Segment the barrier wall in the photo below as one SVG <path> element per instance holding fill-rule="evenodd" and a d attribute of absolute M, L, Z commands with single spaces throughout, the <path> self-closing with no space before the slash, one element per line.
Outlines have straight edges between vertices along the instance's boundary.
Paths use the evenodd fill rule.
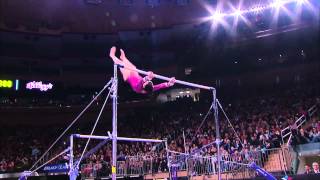
<path fill-rule="evenodd" d="M 221 168 L 222 176 L 227 179 L 248 178 L 252 178 L 256 176 L 256 172 L 248 168 L 246 165 L 253 161 L 265 170 L 274 174 L 283 174 L 283 171 L 290 172 L 291 170 L 292 157 L 289 148 L 278 148 L 274 149 L 265 149 L 261 150 L 222 156 Z M 117 176 L 121 177 L 144 176 L 144 179 L 163 179 L 169 177 L 166 158 L 162 158 L 154 156 L 128 156 L 123 160 L 117 162 Z M 211 178 L 217 176 L 217 160 L 216 156 L 184 156 L 180 154 L 171 153 L 170 156 L 170 162 L 177 167 L 178 177 L 185 177 L 187 176 L 197 178 L 208 174 Z M 109 176 L 110 172 L 108 169 L 109 165 L 100 163 L 96 164 L 91 163 L 82 165 L 81 172 L 83 177 L 92 178 L 97 178 L 105 176 Z"/>

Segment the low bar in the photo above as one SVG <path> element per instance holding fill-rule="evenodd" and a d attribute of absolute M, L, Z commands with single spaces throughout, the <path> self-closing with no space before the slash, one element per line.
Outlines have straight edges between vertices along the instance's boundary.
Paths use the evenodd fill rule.
<path fill-rule="evenodd" d="M 119 141 L 123 141 L 140 142 L 153 142 L 160 143 L 164 142 L 164 140 L 150 139 L 134 138 L 121 137 L 117 137 L 118 142 Z M 108 136 L 100 136 L 90 135 L 86 135 L 74 134 L 74 137 L 79 138 L 88 138 L 95 139 L 108 140 L 113 139 Z"/>
<path fill-rule="evenodd" d="M 214 90 L 215 88 L 207 86 L 197 84 L 184 81 L 180 80 L 176 80 L 175 83 L 184 85 L 193 87 L 203 89 L 210 90 Z M 117 64 L 118 67 L 123 68 L 130 70 L 135 71 L 139 73 L 144 75 L 148 75 L 148 72 L 142 70 L 130 68 L 124 66 L 119 64 Z M 161 75 L 155 74 L 154 75 L 155 78 L 167 81 L 170 81 L 171 78 L 166 77 Z"/>

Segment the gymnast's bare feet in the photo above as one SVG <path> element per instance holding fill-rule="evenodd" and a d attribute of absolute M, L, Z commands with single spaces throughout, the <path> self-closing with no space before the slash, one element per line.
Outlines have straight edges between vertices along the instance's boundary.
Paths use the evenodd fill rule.
<path fill-rule="evenodd" d="M 126 56 L 124 51 L 121 49 L 120 50 L 121 53 L 120 58 L 122 60 L 128 60 Z"/>
<path fill-rule="evenodd" d="M 123 62 L 117 58 L 115 54 L 116 52 L 116 47 L 113 46 L 110 50 L 109 56 L 111 57 L 115 64 L 123 65 Z"/>

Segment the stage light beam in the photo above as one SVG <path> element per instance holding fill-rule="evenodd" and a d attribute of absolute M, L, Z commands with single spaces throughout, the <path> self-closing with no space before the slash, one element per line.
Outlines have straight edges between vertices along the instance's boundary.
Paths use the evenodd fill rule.
<path fill-rule="evenodd" d="M 297 0 L 297 3 L 300 5 L 305 4 L 307 0 Z"/>
<path fill-rule="evenodd" d="M 236 10 L 233 14 L 237 17 L 241 16 L 242 15 L 242 11 L 238 9 L 239 10 Z"/>
<path fill-rule="evenodd" d="M 283 7 L 285 3 L 283 0 L 276 0 L 270 5 L 273 7 L 277 8 L 278 9 Z"/>
<path fill-rule="evenodd" d="M 223 14 L 222 14 L 219 12 L 215 12 L 212 17 L 214 19 L 212 20 L 221 21 L 222 17 L 223 19 Z"/>

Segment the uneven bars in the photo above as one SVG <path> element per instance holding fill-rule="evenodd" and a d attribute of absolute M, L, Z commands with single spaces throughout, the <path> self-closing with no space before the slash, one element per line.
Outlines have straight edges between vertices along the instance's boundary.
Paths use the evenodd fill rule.
<path fill-rule="evenodd" d="M 175 83 L 184 85 L 198 88 L 203 89 L 210 90 L 214 90 L 215 88 L 207 86 L 197 84 L 184 81 L 180 80 L 176 80 Z M 148 75 L 149 73 L 146 71 L 141 70 L 127 67 L 123 65 L 117 64 L 118 67 L 123 68 L 130 70 L 135 71 L 139 73 L 144 75 Z M 171 81 L 169 80 L 172 79 L 161 75 L 155 74 L 154 75 L 155 78 L 167 81 Z"/>
<path fill-rule="evenodd" d="M 82 138 L 87 139 L 91 138 L 89 139 L 97 139 L 104 140 L 108 140 L 113 139 L 108 136 L 100 136 L 90 135 L 86 135 L 74 134 L 73 136 L 77 138 Z"/>
<path fill-rule="evenodd" d="M 133 138 L 121 137 L 117 137 L 117 140 L 120 141 L 125 141 L 142 142 L 155 142 L 160 143 L 165 141 L 163 140 L 149 139 L 137 138 Z M 79 138 L 86 138 L 97 139 L 106 140 L 113 139 L 108 136 L 100 136 L 90 135 L 86 135 L 74 134 L 74 137 Z"/>
<path fill-rule="evenodd" d="M 124 141 L 140 142 L 154 142 L 161 143 L 165 141 L 163 140 L 149 139 L 137 138 L 133 138 L 121 137 L 117 137 L 117 140 Z"/>

